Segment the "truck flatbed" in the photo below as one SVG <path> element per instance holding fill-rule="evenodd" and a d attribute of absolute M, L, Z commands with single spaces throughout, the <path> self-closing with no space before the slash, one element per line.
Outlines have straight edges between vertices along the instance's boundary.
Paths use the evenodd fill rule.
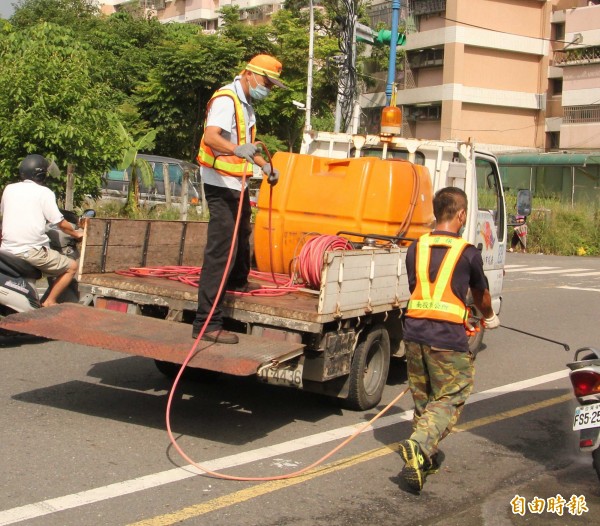
<path fill-rule="evenodd" d="M 190 325 L 137 315 L 129 315 L 105 309 L 98 309 L 70 303 L 12 315 L 0 320 L 0 328 L 11 331 L 88 346 L 92 346 L 178 364 L 183 363 L 193 344 Z M 270 340 L 239 333 L 240 342 L 235 345 L 229 345 L 200 341 L 193 357 L 187 365 L 197 368 L 240 376 L 255 375 L 260 367 L 286 360 L 302 354 L 304 345 L 300 343 Z"/>
<path fill-rule="evenodd" d="M 320 290 L 300 288 L 283 294 L 275 289 L 269 295 L 241 295 L 226 293 L 223 304 L 225 327 L 237 332 L 240 342 L 234 346 L 201 341 L 188 367 L 240 376 L 255 375 L 259 381 L 317 392 L 346 399 L 349 407 L 365 410 L 378 402 L 384 386 L 391 354 L 401 353 L 398 339 L 387 336 L 399 327 L 400 314 L 409 297 L 405 265 L 406 247 L 388 247 L 324 252 Z M 159 370 L 170 377 L 185 360 L 193 345 L 191 323 L 197 307 L 197 288 L 188 283 L 163 277 L 142 277 L 126 274 L 132 269 L 163 267 L 201 267 L 206 237 L 206 223 L 92 218 L 88 221 L 79 263 L 78 281 L 80 304 L 64 304 L 9 316 L 0 321 L 2 329 L 155 359 Z M 269 288 L 271 283 L 251 277 L 252 281 Z"/>

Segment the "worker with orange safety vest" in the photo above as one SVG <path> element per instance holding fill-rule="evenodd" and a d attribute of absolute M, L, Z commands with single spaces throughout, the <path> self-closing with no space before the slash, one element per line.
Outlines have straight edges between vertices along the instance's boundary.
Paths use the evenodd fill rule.
<path fill-rule="evenodd" d="M 193 325 L 192 338 L 197 338 L 215 302 L 217 305 L 203 335 L 203 340 L 233 344 L 238 343 L 238 335 L 223 329 L 223 314 L 220 307 L 223 297 L 217 297 L 233 238 L 240 196 L 243 201 L 236 247 L 225 289 L 246 291 L 250 289 L 248 279 L 251 258 L 249 241 L 251 232 L 250 220 L 251 212 L 248 187 L 242 188 L 242 176 L 253 176 L 253 164 L 259 166 L 271 185 L 275 185 L 279 177 L 278 171 L 260 155 L 254 142 L 256 117 L 251 102 L 266 98 L 273 86 L 286 87 L 279 79 L 282 69 L 281 63 L 272 56 L 261 54 L 252 58 L 241 73 L 229 84 L 215 91 L 207 106 L 207 116 L 197 159 L 200 165 L 204 191 L 210 215 L 206 245 L 199 284 L 197 313 Z"/>
<path fill-rule="evenodd" d="M 409 384 L 415 404 L 412 435 L 400 443 L 400 452 L 405 464 L 399 478 L 405 489 L 420 493 L 427 476 L 438 471 L 444 455 L 438 449 L 438 443 L 452 430 L 473 387 L 473 356 L 469 350 L 467 333 L 469 313 L 466 303 L 467 294 L 470 287 L 475 305 L 483 315 L 485 326 L 490 329 L 498 327 L 500 322 L 493 310 L 480 251 L 461 237 L 467 218 L 467 194 L 458 188 L 449 187 L 439 190 L 434 197 L 433 204 L 436 226 L 434 231 L 424 235 L 408 248 L 406 265 L 411 295 L 405 312 L 403 337 L 405 342 Z"/>

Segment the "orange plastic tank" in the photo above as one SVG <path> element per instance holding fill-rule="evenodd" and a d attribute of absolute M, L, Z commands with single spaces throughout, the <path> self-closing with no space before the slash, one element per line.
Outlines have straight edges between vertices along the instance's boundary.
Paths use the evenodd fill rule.
<path fill-rule="evenodd" d="M 254 236 L 256 262 L 259 270 L 289 273 L 292 260 L 299 254 L 301 242 L 308 233 L 333 234 L 343 231 L 390 236 L 396 236 L 403 225 L 411 218 L 404 236 L 415 238 L 431 230 L 434 219 L 432 203 L 432 183 L 427 168 L 400 160 L 385 160 L 374 158 L 330 159 L 308 155 L 277 152 L 273 157 L 273 164 L 280 172 L 279 182 L 273 189 L 271 224 L 271 235 L 273 266 L 271 270 L 269 246 L 269 184 L 264 180 L 259 194 Z"/>

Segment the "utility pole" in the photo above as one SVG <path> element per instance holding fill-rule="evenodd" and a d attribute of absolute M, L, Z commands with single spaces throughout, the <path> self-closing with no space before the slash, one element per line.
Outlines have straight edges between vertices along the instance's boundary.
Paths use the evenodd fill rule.
<path fill-rule="evenodd" d="M 311 119 L 312 97 L 313 73 L 314 47 L 314 7 L 313 0 L 310 0 L 309 10 L 309 50 L 308 65 L 307 84 L 306 105 L 305 112 L 306 110 L 304 132 L 309 132 L 311 129 Z"/>
<path fill-rule="evenodd" d="M 386 87 L 386 105 L 389 105 L 392 97 L 393 87 L 395 83 L 396 53 L 396 47 L 398 40 L 398 34 L 399 16 L 401 4 L 401 0 L 392 0 L 392 16 L 391 39 L 388 70 L 388 75 Z"/>

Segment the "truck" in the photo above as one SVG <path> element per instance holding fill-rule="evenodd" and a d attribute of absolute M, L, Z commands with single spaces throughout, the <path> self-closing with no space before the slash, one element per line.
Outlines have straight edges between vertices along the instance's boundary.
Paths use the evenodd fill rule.
<path fill-rule="evenodd" d="M 302 284 L 287 292 L 267 295 L 225 295 L 226 328 L 240 333 L 240 343 L 233 345 L 200 341 L 187 367 L 198 373 L 254 376 L 260 382 L 315 392 L 341 399 L 347 408 L 364 411 L 379 404 L 392 359 L 403 357 L 402 316 L 410 295 L 404 261 L 409 243 L 433 227 L 432 198 L 435 191 L 448 185 L 462 188 L 469 197 L 468 219 L 464 237 L 481 251 L 496 314 L 500 312 L 508 224 L 504 194 L 496 158 L 469 142 L 424 140 L 314 132 L 307 139 L 304 154 L 276 153 L 271 161 L 280 171 L 280 182 L 272 189 L 264 182 L 260 192 L 253 238 L 256 267 L 266 275 L 286 274 L 295 261 L 298 247 L 317 234 L 336 235 L 351 241 L 351 250 L 324 250 L 320 263 L 320 283 L 312 288 Z M 198 294 L 185 269 L 201 266 L 207 231 L 207 222 L 92 218 L 86 224 L 78 272 L 79 304 L 67 304 L 9 315 L 0 321 L 2 329 L 123 352 L 153 359 L 161 372 L 174 377 L 193 345 L 191 335 Z M 486 330 L 482 327 L 470 337 L 470 348 L 476 353 Z M 471 304 L 471 325 L 478 326 L 481 315 Z M 518 196 L 524 212 L 529 195 Z M 260 277 L 251 280 L 267 285 Z M 80 332 L 66 328 L 80 326 Z"/>

